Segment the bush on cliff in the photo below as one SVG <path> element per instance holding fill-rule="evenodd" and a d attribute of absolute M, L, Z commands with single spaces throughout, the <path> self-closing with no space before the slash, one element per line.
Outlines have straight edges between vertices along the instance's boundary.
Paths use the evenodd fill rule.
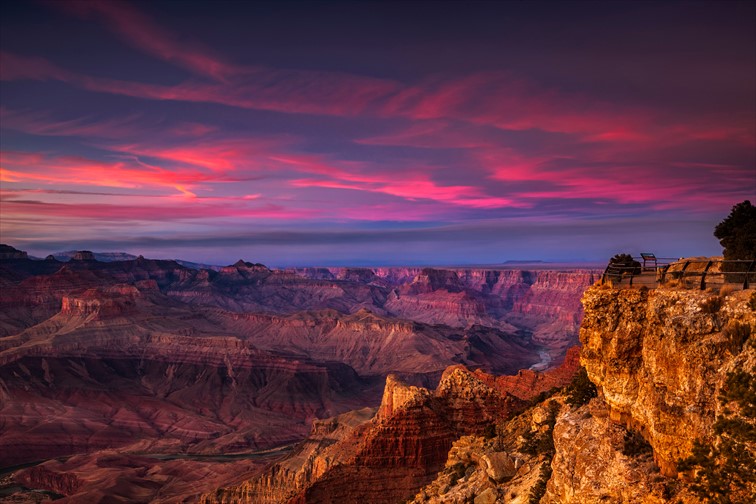
<path fill-rule="evenodd" d="M 756 441 L 756 392 L 756 369 L 752 368 L 751 372 L 739 371 L 728 373 L 726 381 L 719 394 L 719 400 L 725 407 L 724 414 L 718 417 L 714 425 L 714 438 L 710 441 L 696 439 L 691 455 L 678 463 L 678 470 L 691 473 L 690 489 L 706 503 L 725 504 L 751 503 L 756 487 L 756 453 L 754 453 L 754 441 Z"/>
<path fill-rule="evenodd" d="M 747 259 L 756 259 L 756 209 L 748 199 L 733 206 L 730 215 L 715 227 L 714 236 L 718 238 L 723 248 L 724 260 Z"/>
<path fill-rule="evenodd" d="M 560 408 L 558 401 L 551 400 L 547 405 L 547 409 L 548 413 L 546 421 L 547 429 L 535 435 L 531 432 L 526 433 L 524 442 L 521 448 L 521 452 L 533 455 L 542 455 L 546 457 L 541 465 L 539 474 L 539 478 L 530 490 L 528 498 L 528 504 L 538 504 L 545 493 L 547 484 L 552 474 L 551 461 L 555 453 L 555 447 L 553 437 L 553 431 Z"/>
<path fill-rule="evenodd" d="M 548 482 L 552 474 L 552 470 L 550 460 L 549 460 L 542 463 L 541 465 L 538 479 L 531 489 L 528 498 L 528 504 L 539 504 L 546 491 Z"/>
<path fill-rule="evenodd" d="M 528 431 L 523 436 L 524 440 L 520 448 L 520 452 L 532 455 L 545 455 L 551 458 L 555 451 L 553 436 L 553 430 L 560 407 L 559 402 L 552 400 L 545 404 L 548 413 L 546 420 L 547 430 L 538 432 Z"/>
<path fill-rule="evenodd" d="M 619 267 L 623 272 L 627 273 L 640 274 L 641 272 L 641 266 L 640 262 L 635 260 L 630 254 L 624 253 L 620 253 L 622 254 L 617 254 L 611 258 L 609 262 L 610 266 Z"/>
<path fill-rule="evenodd" d="M 597 390 L 595 386 L 590 380 L 584 367 L 580 367 L 578 371 L 570 384 L 567 388 L 567 396 L 566 403 L 572 406 L 581 406 L 587 403 L 593 398 L 597 396 Z"/>

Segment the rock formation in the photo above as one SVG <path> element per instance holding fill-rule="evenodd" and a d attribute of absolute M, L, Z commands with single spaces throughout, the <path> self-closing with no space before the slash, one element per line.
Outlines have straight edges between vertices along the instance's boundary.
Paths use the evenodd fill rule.
<path fill-rule="evenodd" d="M 282 454 L 274 451 L 302 440 L 308 434 L 325 436 L 317 454 L 333 443 L 332 455 L 309 457 L 303 447 L 299 457 L 310 460 L 310 470 L 291 461 L 269 479 L 299 475 L 292 498 L 309 499 L 349 490 L 341 482 L 366 480 L 354 487 L 367 495 L 385 483 L 387 495 L 411 497 L 419 482 L 434 478 L 458 432 L 476 432 L 496 417 L 521 406 L 524 391 L 551 388 L 552 381 L 530 372 L 522 372 L 512 395 L 487 372 L 510 374 L 548 361 L 543 352 L 563 353 L 559 346 L 541 347 L 532 337 L 542 323 L 556 320 L 549 313 L 508 323 L 517 295 L 491 294 L 505 272 L 368 270 L 360 269 L 324 270 L 310 277 L 299 272 L 273 270 L 245 260 L 216 270 L 187 268 L 175 261 L 108 256 L 106 261 L 84 252 L 67 262 L 30 260 L 23 252 L 6 249 L 0 265 L 0 467 L 37 463 L 14 474 L 15 481 L 34 489 L 52 491 L 79 501 L 96 501 L 113 492 L 132 500 L 173 502 L 265 472 L 267 463 Z M 394 373 L 386 390 L 392 391 L 378 415 L 348 414 L 349 410 L 379 406 L 387 375 Z M 392 311 L 390 297 L 400 295 L 403 308 Z M 563 273 L 587 282 L 591 273 Z M 580 293 L 573 292 L 564 302 L 575 303 Z M 349 461 L 339 469 L 326 460 Z M 331 490 L 328 481 L 338 482 L 342 490 Z M 233 463 L 212 457 L 241 457 Z M 523 272 L 511 277 L 524 286 Z M 437 387 L 433 393 L 412 385 Z M 338 415 L 336 422 L 317 420 Z"/>
<path fill-rule="evenodd" d="M 472 372 L 461 365 L 448 368 L 434 391 L 407 385 L 391 374 L 387 379 L 381 403 L 374 417 L 369 410 L 347 414 L 314 424 L 311 434 L 289 457 L 273 465 L 263 474 L 237 485 L 203 495 L 201 502 L 210 503 L 253 502 L 257 503 L 300 502 L 402 502 L 413 495 L 424 484 L 433 480 L 439 471 L 456 457 L 448 452 L 459 435 L 480 433 L 525 407 L 528 399 L 549 387 L 565 386 L 577 369 L 577 360 L 571 357 L 560 367 L 542 378 L 538 372 L 534 381 L 527 375 L 518 375 L 505 382 L 480 371 Z M 478 456 L 484 473 L 501 481 L 508 479 L 516 464 L 515 460 L 501 450 L 491 450 Z M 529 383 L 538 384 L 529 389 L 519 381 L 521 377 Z M 519 397 L 511 394 L 509 387 L 518 392 Z"/>
<path fill-rule="evenodd" d="M 500 422 L 495 436 L 489 440 L 478 437 L 463 437 L 453 444 L 444 470 L 415 496 L 414 503 L 523 503 L 537 501 L 550 504 L 649 503 L 751 502 L 756 490 L 754 478 L 756 463 L 756 410 L 753 399 L 756 392 L 756 356 L 753 333 L 756 326 L 756 294 L 753 290 L 720 292 L 678 289 L 613 289 L 595 286 L 584 295 L 585 315 L 581 330 L 582 361 L 600 396 L 585 404 L 565 404 L 572 393 L 559 394 L 510 420 Z M 553 422 L 543 422 L 549 411 L 554 411 Z M 546 406 L 550 402 L 560 405 L 556 410 Z M 502 463 L 495 471 L 496 460 Z"/>

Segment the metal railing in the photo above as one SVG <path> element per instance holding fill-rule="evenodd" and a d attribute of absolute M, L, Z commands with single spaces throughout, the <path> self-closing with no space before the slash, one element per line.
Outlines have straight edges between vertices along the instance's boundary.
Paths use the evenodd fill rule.
<path fill-rule="evenodd" d="M 673 260 L 669 263 L 670 258 L 657 258 L 657 264 L 652 268 L 635 265 L 619 265 L 610 263 L 606 268 L 600 280 L 601 284 L 610 284 L 617 287 L 636 287 L 645 286 L 649 288 L 654 288 L 662 285 L 686 288 L 698 288 L 702 290 L 727 285 L 737 288 L 747 289 L 751 286 L 756 285 L 756 260 L 728 260 L 706 259 Z"/>

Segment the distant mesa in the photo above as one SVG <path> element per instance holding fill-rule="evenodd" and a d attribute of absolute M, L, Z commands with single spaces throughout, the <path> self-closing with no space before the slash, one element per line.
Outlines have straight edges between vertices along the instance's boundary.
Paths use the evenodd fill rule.
<path fill-rule="evenodd" d="M 50 261 L 50 262 L 54 261 L 58 261 L 57 260 L 52 254 L 45 256 L 45 261 Z"/>
<path fill-rule="evenodd" d="M 340 280 L 351 281 L 356 282 L 369 283 L 375 280 L 376 276 L 372 269 L 365 268 L 345 268 L 338 271 L 337 278 Z"/>
<path fill-rule="evenodd" d="M 54 258 L 60 261 L 81 260 L 94 260 L 102 262 L 107 262 L 122 261 L 135 260 L 137 257 L 131 254 L 120 252 L 99 252 L 70 250 L 70 251 L 59 252 L 52 254 Z M 78 259 L 76 256 L 83 253 L 90 254 L 93 259 Z"/>
<path fill-rule="evenodd" d="M 0 260 L 28 259 L 27 252 L 16 249 L 14 247 L 4 244 L 0 244 Z"/>
<path fill-rule="evenodd" d="M 78 251 L 71 257 L 71 261 L 96 261 L 94 253 L 86 250 Z"/>
<path fill-rule="evenodd" d="M 238 268 L 242 268 L 258 270 L 270 270 L 264 264 L 260 263 L 254 263 L 248 262 L 240 259 L 231 266 Z"/>

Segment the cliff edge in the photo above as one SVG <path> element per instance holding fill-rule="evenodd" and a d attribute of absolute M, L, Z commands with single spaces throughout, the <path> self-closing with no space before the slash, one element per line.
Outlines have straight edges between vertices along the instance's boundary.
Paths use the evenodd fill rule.
<path fill-rule="evenodd" d="M 511 419 L 500 418 L 491 437 L 463 437 L 453 444 L 444 470 L 415 496 L 414 503 L 600 504 L 606 502 L 632 504 L 750 503 L 756 492 L 756 297 L 754 289 L 742 290 L 616 289 L 595 285 L 583 294 L 584 317 L 580 332 L 582 347 L 579 360 L 586 370 L 568 386 Z M 492 453 L 506 453 L 513 463 L 506 478 L 494 478 L 483 460 Z"/>
<path fill-rule="evenodd" d="M 589 405 L 561 416 L 555 427 L 556 454 L 552 465 L 553 473 L 544 502 L 564 503 L 617 502 L 725 502 L 732 503 L 747 502 L 756 492 L 756 408 L 753 401 L 756 395 L 756 346 L 753 335 L 756 331 L 756 293 L 753 289 L 710 291 L 674 289 L 611 289 L 595 286 L 587 290 L 583 298 L 585 314 L 580 333 L 582 363 L 590 380 L 596 385 L 599 397 Z"/>

